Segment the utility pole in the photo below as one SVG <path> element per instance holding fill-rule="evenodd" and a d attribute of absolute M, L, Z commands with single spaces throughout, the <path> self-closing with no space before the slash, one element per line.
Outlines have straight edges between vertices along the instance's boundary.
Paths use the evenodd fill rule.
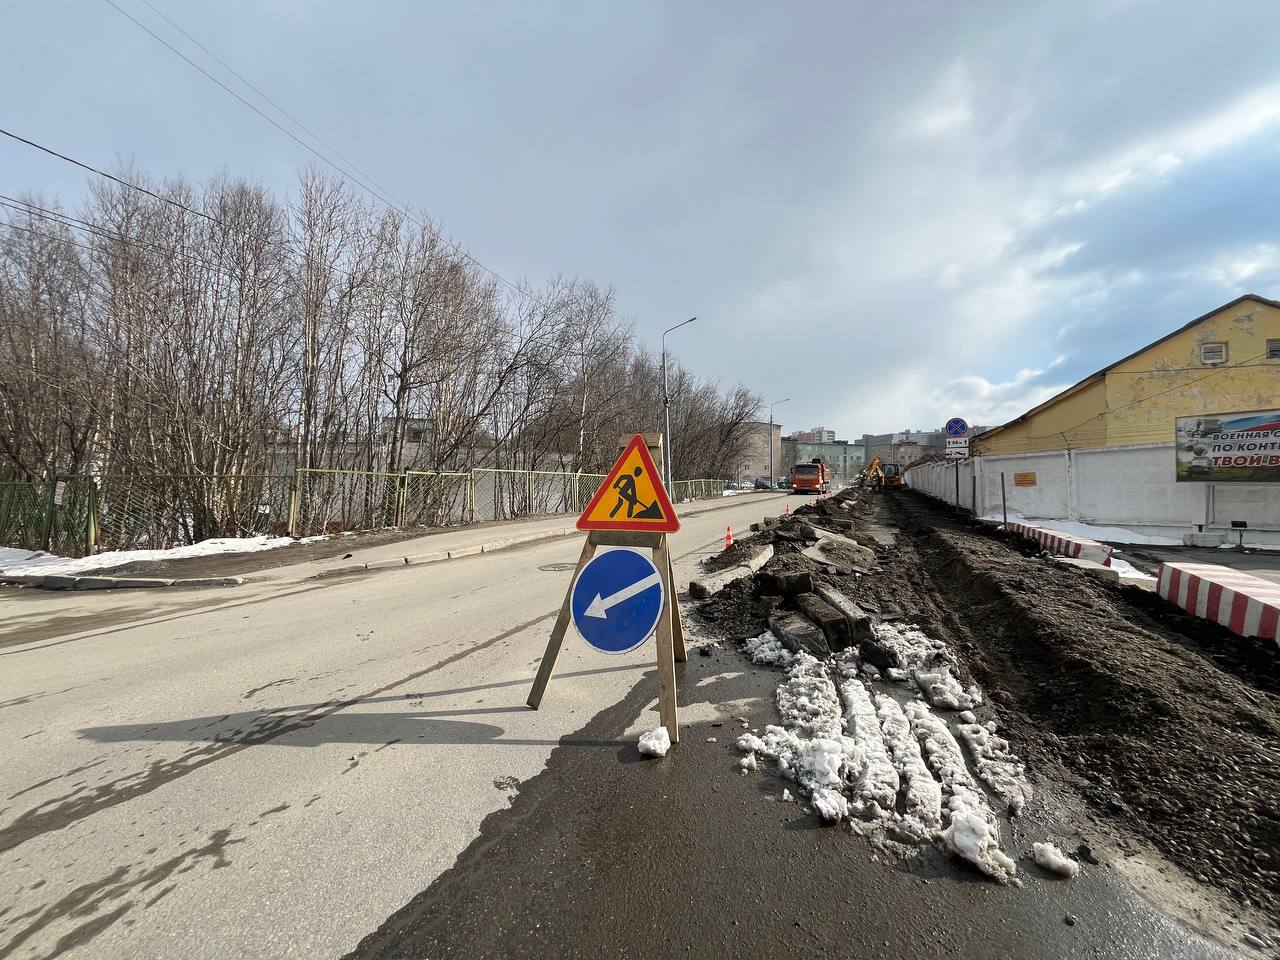
<path fill-rule="evenodd" d="M 790 401 L 789 397 L 781 400 L 771 403 L 769 407 L 769 418 L 767 442 L 768 446 L 769 474 L 769 489 L 775 489 L 774 463 L 773 456 L 773 408 L 777 405 Z"/>
<path fill-rule="evenodd" d="M 663 462 L 664 482 L 669 495 L 673 493 L 671 467 L 673 460 L 673 452 L 670 421 L 670 404 L 667 383 L 667 353 L 665 345 L 666 336 L 673 331 L 693 322 L 697 317 L 692 317 L 687 320 L 673 326 L 663 332 L 661 340 L 661 387 L 664 417 L 664 453 Z"/>

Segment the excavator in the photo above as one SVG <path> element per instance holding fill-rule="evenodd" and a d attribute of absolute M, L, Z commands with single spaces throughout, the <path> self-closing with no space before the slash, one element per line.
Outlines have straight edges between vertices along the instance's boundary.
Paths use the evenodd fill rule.
<path fill-rule="evenodd" d="M 877 457 L 860 473 L 860 486 L 869 486 L 879 491 L 885 487 L 901 487 L 903 483 L 903 472 L 900 465 L 895 463 L 882 463 L 881 458 Z"/>

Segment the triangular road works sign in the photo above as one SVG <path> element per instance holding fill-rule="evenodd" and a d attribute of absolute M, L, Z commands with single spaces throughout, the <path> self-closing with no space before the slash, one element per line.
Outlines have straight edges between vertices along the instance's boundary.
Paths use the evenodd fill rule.
<path fill-rule="evenodd" d="M 577 521 L 577 528 L 583 530 L 621 530 L 671 534 L 679 529 L 679 521 L 642 435 L 636 435 L 629 443 Z"/>

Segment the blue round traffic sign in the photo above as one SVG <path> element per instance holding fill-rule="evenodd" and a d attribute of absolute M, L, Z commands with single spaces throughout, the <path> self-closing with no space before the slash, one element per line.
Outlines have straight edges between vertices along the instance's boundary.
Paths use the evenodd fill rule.
<path fill-rule="evenodd" d="M 968 424 L 963 418 L 953 418 L 948 420 L 945 426 L 945 432 L 951 437 L 956 438 L 963 437 L 968 430 Z"/>
<path fill-rule="evenodd" d="M 582 570 L 572 588 L 571 611 L 575 627 L 586 642 L 600 652 L 616 654 L 626 653 L 642 645 L 657 625 L 663 604 L 662 579 L 656 566 L 648 554 L 626 548 L 616 548 L 597 554 Z"/>

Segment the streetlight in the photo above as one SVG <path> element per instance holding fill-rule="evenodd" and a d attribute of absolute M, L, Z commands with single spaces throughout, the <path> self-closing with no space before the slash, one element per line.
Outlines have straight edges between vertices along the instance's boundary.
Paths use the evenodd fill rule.
<path fill-rule="evenodd" d="M 773 422 L 773 408 L 777 405 L 787 402 L 791 399 L 786 397 L 785 399 L 773 402 L 769 407 L 769 415 L 768 438 L 767 438 L 769 457 L 769 485 L 770 489 L 775 489 L 775 485 L 772 438 Z"/>
<path fill-rule="evenodd" d="M 693 322 L 697 317 L 692 317 L 664 331 L 661 338 L 662 394 L 664 413 L 664 463 L 665 485 L 669 495 L 674 495 L 671 478 L 672 446 L 670 422 L 670 406 L 667 385 L 667 354 L 665 344 L 666 335 L 673 331 Z"/>

